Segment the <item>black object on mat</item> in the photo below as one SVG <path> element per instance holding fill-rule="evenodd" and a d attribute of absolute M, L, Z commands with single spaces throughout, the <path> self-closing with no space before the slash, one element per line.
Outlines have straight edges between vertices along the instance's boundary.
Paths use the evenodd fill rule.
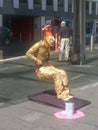
<path fill-rule="evenodd" d="M 57 99 L 57 98 L 54 91 L 52 90 L 48 90 L 50 91 L 45 91 L 41 93 L 39 93 L 35 95 L 30 96 L 29 99 L 38 103 L 39 103 L 51 106 L 56 107 L 63 109 L 65 109 L 65 101 L 64 101 Z M 76 110 L 81 108 L 85 106 L 90 104 L 91 102 L 87 100 L 82 99 L 75 97 L 71 100 L 74 102 L 74 109 Z"/>

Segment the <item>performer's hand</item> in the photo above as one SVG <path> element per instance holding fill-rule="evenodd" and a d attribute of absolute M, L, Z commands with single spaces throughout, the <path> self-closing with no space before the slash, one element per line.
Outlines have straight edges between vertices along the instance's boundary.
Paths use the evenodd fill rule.
<path fill-rule="evenodd" d="M 38 65 L 42 65 L 44 63 L 40 60 L 37 60 L 36 64 Z"/>

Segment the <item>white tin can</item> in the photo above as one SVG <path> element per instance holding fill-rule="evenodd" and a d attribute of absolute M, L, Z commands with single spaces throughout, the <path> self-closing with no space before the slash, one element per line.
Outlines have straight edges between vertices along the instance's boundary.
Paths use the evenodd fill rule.
<path fill-rule="evenodd" d="M 74 113 L 74 103 L 72 102 L 65 102 L 65 114 L 68 116 L 72 116 Z"/>

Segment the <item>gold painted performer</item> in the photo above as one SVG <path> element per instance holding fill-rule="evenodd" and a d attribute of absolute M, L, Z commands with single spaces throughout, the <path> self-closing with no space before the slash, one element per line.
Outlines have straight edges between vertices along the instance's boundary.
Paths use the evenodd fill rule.
<path fill-rule="evenodd" d="M 26 56 L 31 59 L 31 60 L 35 62 L 36 67 L 35 71 L 37 76 L 39 79 L 50 80 L 54 82 L 54 86 L 57 96 L 58 99 L 65 100 L 65 101 L 70 100 L 73 96 L 71 95 L 69 90 L 68 79 L 67 75 L 65 71 L 57 68 L 53 66 L 48 63 L 50 53 L 50 49 L 54 44 L 55 40 L 52 34 L 50 29 L 50 25 L 48 25 L 43 28 L 42 29 L 44 36 L 43 40 L 41 40 L 36 43 L 26 52 Z"/>

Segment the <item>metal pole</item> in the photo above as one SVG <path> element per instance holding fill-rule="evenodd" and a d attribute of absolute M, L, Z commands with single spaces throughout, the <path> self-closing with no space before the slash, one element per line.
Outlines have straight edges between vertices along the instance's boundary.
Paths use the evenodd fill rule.
<path fill-rule="evenodd" d="M 80 65 L 82 65 L 84 63 L 85 59 L 85 0 L 80 0 L 79 7 L 80 7 L 80 11 L 78 12 L 80 12 L 79 16 L 80 28 Z"/>
<path fill-rule="evenodd" d="M 91 51 L 95 50 L 94 49 L 94 39 L 93 35 L 91 35 L 90 46 Z"/>
<path fill-rule="evenodd" d="M 73 33 L 73 51 L 76 58 L 74 59 L 77 61 L 74 61 L 78 64 L 83 64 L 85 60 L 85 0 L 74 0 L 74 18 Z"/>

